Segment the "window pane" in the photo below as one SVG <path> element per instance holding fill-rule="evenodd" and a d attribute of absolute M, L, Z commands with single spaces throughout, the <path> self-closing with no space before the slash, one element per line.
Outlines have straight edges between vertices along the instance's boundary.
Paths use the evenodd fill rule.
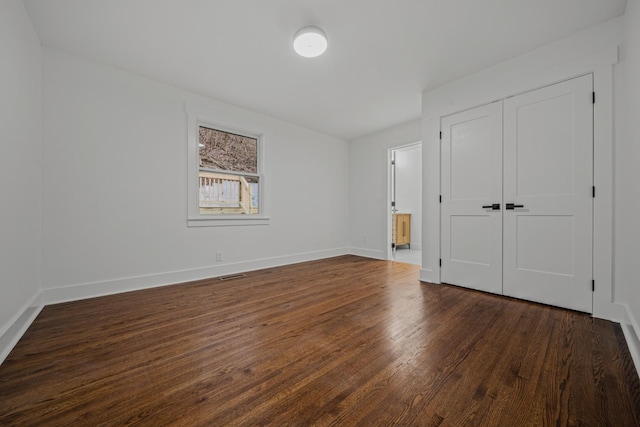
<path fill-rule="evenodd" d="M 200 126 L 199 129 L 199 147 L 200 167 L 233 172 L 257 174 L 257 139 Z"/>
<path fill-rule="evenodd" d="M 247 214 L 251 215 L 259 213 L 259 178 L 254 176 L 245 176 L 210 172 L 201 170 L 199 174 L 199 206 L 200 214 L 205 215 L 234 214 Z"/>

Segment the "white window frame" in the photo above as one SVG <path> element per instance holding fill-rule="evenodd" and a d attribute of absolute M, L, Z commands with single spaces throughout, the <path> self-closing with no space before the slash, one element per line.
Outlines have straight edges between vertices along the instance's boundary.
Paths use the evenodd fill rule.
<path fill-rule="evenodd" d="M 265 191 L 264 156 L 264 132 L 258 132 L 233 125 L 223 123 L 210 119 L 210 115 L 193 106 L 186 104 L 185 109 L 187 114 L 188 130 L 187 140 L 188 176 L 188 210 L 187 227 L 233 226 L 264 225 L 269 224 L 269 218 L 266 214 L 264 195 Z M 248 174 L 258 176 L 259 183 L 258 214 L 247 215 L 231 214 L 204 215 L 200 213 L 199 204 L 199 130 L 200 126 L 257 139 L 257 174 Z"/>

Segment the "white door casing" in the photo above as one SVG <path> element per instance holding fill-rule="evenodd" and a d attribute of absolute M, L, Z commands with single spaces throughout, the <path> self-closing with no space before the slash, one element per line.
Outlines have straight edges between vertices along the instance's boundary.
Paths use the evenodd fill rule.
<path fill-rule="evenodd" d="M 441 122 L 442 136 L 442 182 L 441 227 L 442 281 L 492 293 L 502 294 L 502 210 L 483 207 L 501 203 L 502 195 L 502 102 L 490 104 L 443 118 Z"/>
<path fill-rule="evenodd" d="M 509 98 L 504 101 L 504 202 L 524 207 L 504 210 L 504 294 L 519 298 L 591 313 L 593 309 L 592 303 L 593 149 L 593 125 L 592 76 L 588 75 Z"/>

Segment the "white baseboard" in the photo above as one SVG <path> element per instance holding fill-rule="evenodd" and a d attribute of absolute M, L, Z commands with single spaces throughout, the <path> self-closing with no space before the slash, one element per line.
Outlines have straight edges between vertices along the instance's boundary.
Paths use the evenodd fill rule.
<path fill-rule="evenodd" d="M 44 304 L 53 304 L 79 300 L 108 295 L 163 286 L 245 272 L 315 260 L 349 254 L 348 247 L 327 250 L 253 260 L 206 267 L 130 277 L 98 282 L 94 282 L 62 287 L 43 289 L 42 294 Z"/>
<path fill-rule="evenodd" d="M 623 330 L 626 341 L 638 374 L 640 375 L 640 326 L 636 318 L 627 303 L 623 303 L 622 305 L 625 309 L 627 320 L 626 322 L 621 322 L 621 326 Z"/>
<path fill-rule="evenodd" d="M 436 276 L 435 272 L 431 269 L 424 269 L 424 268 L 420 270 L 419 280 L 423 282 L 438 283 L 439 283 L 439 279 Z"/>
<path fill-rule="evenodd" d="M 2 333 L 0 336 L 0 365 L 4 361 L 11 351 L 19 341 L 40 312 L 44 306 L 41 301 L 41 295 L 39 291 L 18 312 L 2 329 Z"/>
<path fill-rule="evenodd" d="M 374 250 L 362 248 L 352 247 L 348 249 L 350 254 L 364 257 L 383 260 L 387 260 L 387 257 L 384 251 Z"/>

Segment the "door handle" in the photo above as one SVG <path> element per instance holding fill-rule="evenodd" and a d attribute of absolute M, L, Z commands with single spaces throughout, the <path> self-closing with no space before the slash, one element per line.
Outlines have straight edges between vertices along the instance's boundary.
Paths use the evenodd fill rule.
<path fill-rule="evenodd" d="M 483 205 L 482 208 L 485 209 L 500 210 L 500 205 L 499 203 L 495 203 L 491 205 Z"/>
<path fill-rule="evenodd" d="M 512 210 L 516 208 L 524 208 L 524 205 L 520 205 L 512 203 L 506 203 L 505 208 L 508 210 Z"/>

